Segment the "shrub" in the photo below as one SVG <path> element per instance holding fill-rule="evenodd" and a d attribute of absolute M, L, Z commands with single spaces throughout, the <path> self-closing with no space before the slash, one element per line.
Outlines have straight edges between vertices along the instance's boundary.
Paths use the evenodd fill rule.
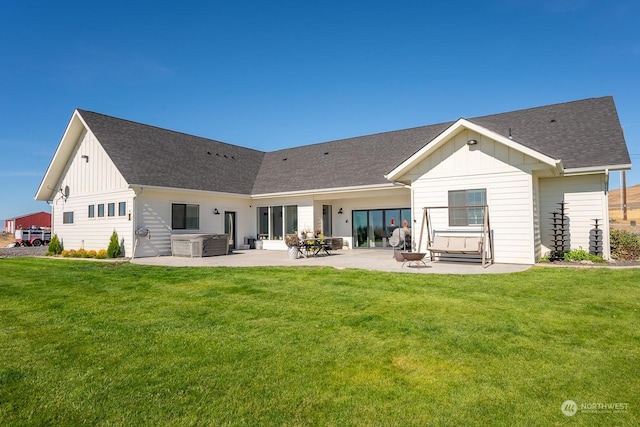
<path fill-rule="evenodd" d="M 72 250 L 63 250 L 62 252 L 62 256 L 65 257 L 75 257 L 75 250 L 71 249 Z"/>
<path fill-rule="evenodd" d="M 116 233 L 115 229 L 111 236 L 109 244 L 107 249 L 107 253 L 109 258 L 116 258 L 121 256 L 121 249 L 117 232 Z"/>
<path fill-rule="evenodd" d="M 604 262 L 604 259 L 600 256 L 594 255 L 585 250 L 581 246 L 580 249 L 575 249 L 564 253 L 563 257 L 565 261 L 583 261 L 600 262 Z"/>
<path fill-rule="evenodd" d="M 54 234 L 49 244 L 48 249 L 46 255 L 50 256 L 51 255 L 59 255 L 62 253 L 63 249 L 62 245 L 57 235 L 58 234 Z"/>
<path fill-rule="evenodd" d="M 97 253 L 96 258 L 99 259 L 104 259 L 108 257 L 107 250 L 103 249 L 100 249 Z"/>
<path fill-rule="evenodd" d="M 89 250 L 88 252 L 87 250 L 86 256 L 89 258 L 95 258 L 97 255 L 97 251 L 93 250 Z"/>
<path fill-rule="evenodd" d="M 617 260 L 637 260 L 640 256 L 640 238 L 634 234 L 624 230 L 611 230 L 610 235 L 611 257 Z"/>

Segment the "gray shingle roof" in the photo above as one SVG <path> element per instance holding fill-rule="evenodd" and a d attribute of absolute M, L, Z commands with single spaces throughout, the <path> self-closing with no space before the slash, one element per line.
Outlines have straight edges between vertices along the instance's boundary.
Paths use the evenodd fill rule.
<path fill-rule="evenodd" d="M 631 163 L 613 99 L 609 96 L 546 106 L 474 118 L 469 121 L 508 137 L 510 128 L 513 140 L 555 159 L 561 159 L 565 168 L 575 168 L 629 164 Z"/>
<path fill-rule="evenodd" d="M 382 184 L 389 182 L 383 177 L 454 123 L 450 122 L 279 150 L 267 153 L 90 112 L 78 110 L 128 183 L 168 187 L 247 194 L 260 194 Z M 602 97 L 473 118 L 467 120 L 505 136 L 511 134 L 513 140 L 550 157 L 562 160 L 565 168 L 622 165 L 631 163 L 612 97 Z"/>
<path fill-rule="evenodd" d="M 250 194 L 264 156 L 264 152 L 133 122 L 79 109 L 80 114 L 128 183 L 154 186 L 246 194 Z"/>
<path fill-rule="evenodd" d="M 253 189 L 254 194 L 368 185 L 388 183 L 384 175 L 425 145 L 453 123 L 440 124 L 347 139 L 293 148 L 267 153 L 264 160 Z"/>

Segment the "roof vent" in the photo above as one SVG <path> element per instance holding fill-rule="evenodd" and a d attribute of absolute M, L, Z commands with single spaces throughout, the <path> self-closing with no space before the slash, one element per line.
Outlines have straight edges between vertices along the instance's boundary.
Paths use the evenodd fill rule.
<path fill-rule="evenodd" d="M 286 157 L 281 160 L 285 161 L 287 160 L 287 159 Z"/>
<path fill-rule="evenodd" d="M 552 119 L 551 118 L 550 123 L 555 123 L 556 121 L 556 119 Z"/>
<path fill-rule="evenodd" d="M 328 152 L 324 152 L 324 155 L 328 155 L 330 153 Z"/>

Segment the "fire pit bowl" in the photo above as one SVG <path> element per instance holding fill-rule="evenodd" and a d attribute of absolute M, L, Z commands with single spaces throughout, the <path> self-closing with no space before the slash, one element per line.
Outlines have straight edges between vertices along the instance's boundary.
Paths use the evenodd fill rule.
<path fill-rule="evenodd" d="M 408 263 L 408 266 L 411 267 L 412 263 L 416 266 L 420 266 L 421 263 L 423 267 L 428 267 L 424 261 L 424 257 L 426 256 L 426 253 L 414 252 L 400 252 L 404 260 L 402 267 Z"/>

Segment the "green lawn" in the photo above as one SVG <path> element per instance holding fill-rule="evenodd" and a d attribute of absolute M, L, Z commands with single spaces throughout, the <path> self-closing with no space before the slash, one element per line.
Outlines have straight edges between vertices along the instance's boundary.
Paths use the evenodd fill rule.
<path fill-rule="evenodd" d="M 535 268 L 519 274 L 464 276 L 400 274 L 321 268 L 170 268 L 82 261 L 42 259 L 0 259 L 0 425 L 333 425 L 337 426 L 442 425 L 640 425 L 640 270 Z M 572 418 L 562 414 L 560 405 L 568 399 L 582 406 Z M 613 412 L 592 405 L 623 403 Z"/>

